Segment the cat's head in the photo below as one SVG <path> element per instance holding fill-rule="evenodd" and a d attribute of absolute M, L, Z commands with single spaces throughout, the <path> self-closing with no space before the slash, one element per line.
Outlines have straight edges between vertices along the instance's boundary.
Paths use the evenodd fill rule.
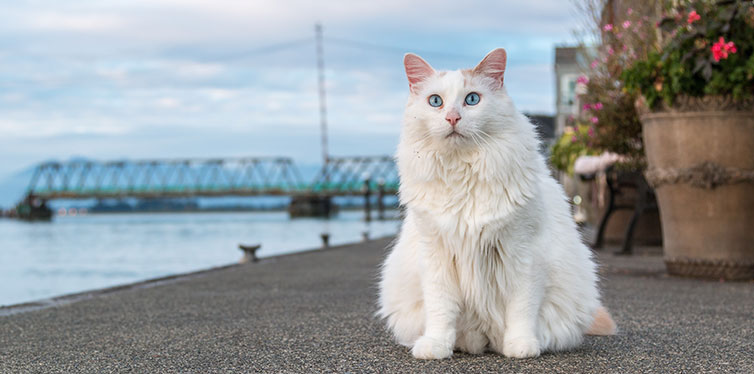
<path fill-rule="evenodd" d="M 410 89 L 410 93 L 406 111 L 404 129 L 414 140 L 421 139 L 439 148 L 448 149 L 472 148 L 485 144 L 490 137 L 498 135 L 504 127 L 501 123 L 506 117 L 510 117 L 515 110 L 504 88 L 504 74 L 507 56 L 503 48 L 492 50 L 474 69 L 450 71 L 436 71 L 420 57 L 414 54 L 405 54 L 404 63 Z"/>

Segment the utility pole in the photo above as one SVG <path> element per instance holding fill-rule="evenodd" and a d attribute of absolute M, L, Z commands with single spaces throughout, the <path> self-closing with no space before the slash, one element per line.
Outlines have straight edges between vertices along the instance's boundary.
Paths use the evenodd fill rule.
<path fill-rule="evenodd" d="M 323 167 L 326 165 L 329 159 L 328 152 L 327 129 L 327 116 L 326 99 L 325 76 L 323 45 L 322 26 L 319 22 L 315 26 L 317 62 L 318 71 L 319 91 L 320 117 Z"/>

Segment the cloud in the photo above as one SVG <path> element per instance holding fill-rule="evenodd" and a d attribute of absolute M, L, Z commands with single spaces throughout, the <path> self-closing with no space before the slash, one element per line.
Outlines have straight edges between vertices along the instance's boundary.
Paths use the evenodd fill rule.
<path fill-rule="evenodd" d="M 232 99 L 238 96 L 239 92 L 238 90 L 218 88 L 210 88 L 204 89 L 202 91 L 210 101 L 223 101 Z"/>
<path fill-rule="evenodd" d="M 121 135 L 129 132 L 129 127 L 120 121 L 109 117 L 80 117 L 76 118 L 48 118 L 43 122 L 33 118 L 27 120 L 5 119 L 0 119 L 0 131 L 6 139 L 17 139 L 25 141 L 36 138 L 43 138 L 59 136 L 64 134 L 73 135 L 87 134 L 94 135 Z"/>
<path fill-rule="evenodd" d="M 439 69 L 451 69 L 474 66 L 490 49 L 503 45 L 509 52 L 508 89 L 520 109 L 538 112 L 554 111 L 552 59 L 553 44 L 571 39 L 567 33 L 574 21 L 569 16 L 569 3 L 561 0 L 515 2 L 438 0 L 430 4 L 395 0 L 317 2 L 294 0 L 284 2 L 216 0 L 73 0 L 49 3 L 43 8 L 33 1 L 7 2 L 0 18 L 0 157 L 33 161 L 64 156 L 72 143 L 79 154 L 96 153 L 101 159 L 132 152 L 145 157 L 162 154 L 168 146 L 176 156 L 223 155 L 230 150 L 221 139 L 237 145 L 233 152 L 253 154 L 259 148 L 283 154 L 318 155 L 319 118 L 313 25 L 320 20 L 324 25 L 329 127 L 334 151 L 391 153 L 398 134 L 407 91 L 400 60 L 406 50 L 418 51 Z M 243 146 L 238 134 L 252 136 L 257 143 Z M 24 142 L 24 149 L 11 145 Z M 162 135 L 169 140 L 149 138 Z M 286 143 L 286 136 L 297 139 Z"/>
<path fill-rule="evenodd" d="M 126 48 L 148 49 L 183 44 L 237 44 L 262 45 L 282 40 L 312 36 L 314 22 L 324 22 L 326 34 L 357 38 L 363 40 L 385 39 L 393 43 L 404 40 L 407 34 L 425 33 L 426 39 L 423 44 L 434 46 L 441 45 L 448 35 L 455 35 L 454 39 L 472 41 L 493 33 L 525 33 L 531 36 L 554 35 L 561 36 L 574 25 L 568 14 L 570 7 L 569 2 L 558 0 L 534 0 L 523 3 L 504 1 L 466 1 L 437 0 L 431 4 L 401 0 L 363 1 L 344 0 L 320 2 L 293 0 L 284 2 L 221 0 L 214 1 L 184 0 L 140 0 L 109 2 L 79 0 L 47 4 L 50 9 L 41 12 L 27 2 L 16 2 L 4 5 L 4 28 L 18 32 L 57 33 L 56 40 L 79 37 L 82 32 L 89 32 L 87 43 L 116 41 Z M 463 45 L 454 44 L 454 49 L 463 49 Z"/>
<path fill-rule="evenodd" d="M 155 101 L 155 105 L 160 108 L 171 109 L 177 108 L 181 106 L 181 102 L 178 99 L 170 97 L 162 97 L 164 98 L 160 98 Z"/>
<path fill-rule="evenodd" d="M 175 70 L 177 74 L 183 78 L 194 79 L 208 78 L 209 77 L 215 76 L 222 72 L 224 68 L 219 64 L 215 63 L 215 64 L 196 62 L 186 62 L 170 61 L 171 68 Z"/>
<path fill-rule="evenodd" d="M 122 30 L 125 25 L 125 20 L 121 17 L 114 14 L 100 13 L 78 14 L 64 14 L 52 12 L 46 12 L 42 13 L 32 13 L 24 19 L 26 26 L 31 29 L 42 30 L 56 32 L 64 31 L 81 32 L 99 32 L 117 30 Z"/>

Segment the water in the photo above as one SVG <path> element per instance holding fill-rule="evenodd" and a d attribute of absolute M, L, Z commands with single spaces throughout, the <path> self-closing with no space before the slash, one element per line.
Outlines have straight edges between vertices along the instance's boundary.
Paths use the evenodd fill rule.
<path fill-rule="evenodd" d="M 263 244 L 257 254 L 261 257 L 290 253 L 320 247 L 320 233 L 330 232 L 330 243 L 334 245 L 359 241 L 366 230 L 372 238 L 396 234 L 400 222 L 395 220 L 363 222 L 363 212 L 347 211 L 330 220 L 310 218 L 290 220 L 285 212 L 122 214 L 104 214 L 69 217 L 56 217 L 53 223 L 30 223 L 0 218 L 0 305 L 9 305 L 76 292 L 95 289 L 234 263 L 243 256 L 237 244 Z"/>

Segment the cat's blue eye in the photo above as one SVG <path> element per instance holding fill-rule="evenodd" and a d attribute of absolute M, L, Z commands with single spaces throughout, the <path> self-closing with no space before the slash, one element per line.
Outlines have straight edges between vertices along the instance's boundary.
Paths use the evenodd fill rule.
<path fill-rule="evenodd" d="M 465 103 L 468 105 L 473 105 L 471 106 L 478 104 L 480 100 L 480 98 L 478 94 L 474 92 L 472 92 L 467 95 L 465 99 Z"/>
<path fill-rule="evenodd" d="M 430 96 L 429 95 L 428 102 L 432 107 L 439 107 L 443 105 L 443 101 L 441 97 L 438 95 L 434 94 Z"/>

